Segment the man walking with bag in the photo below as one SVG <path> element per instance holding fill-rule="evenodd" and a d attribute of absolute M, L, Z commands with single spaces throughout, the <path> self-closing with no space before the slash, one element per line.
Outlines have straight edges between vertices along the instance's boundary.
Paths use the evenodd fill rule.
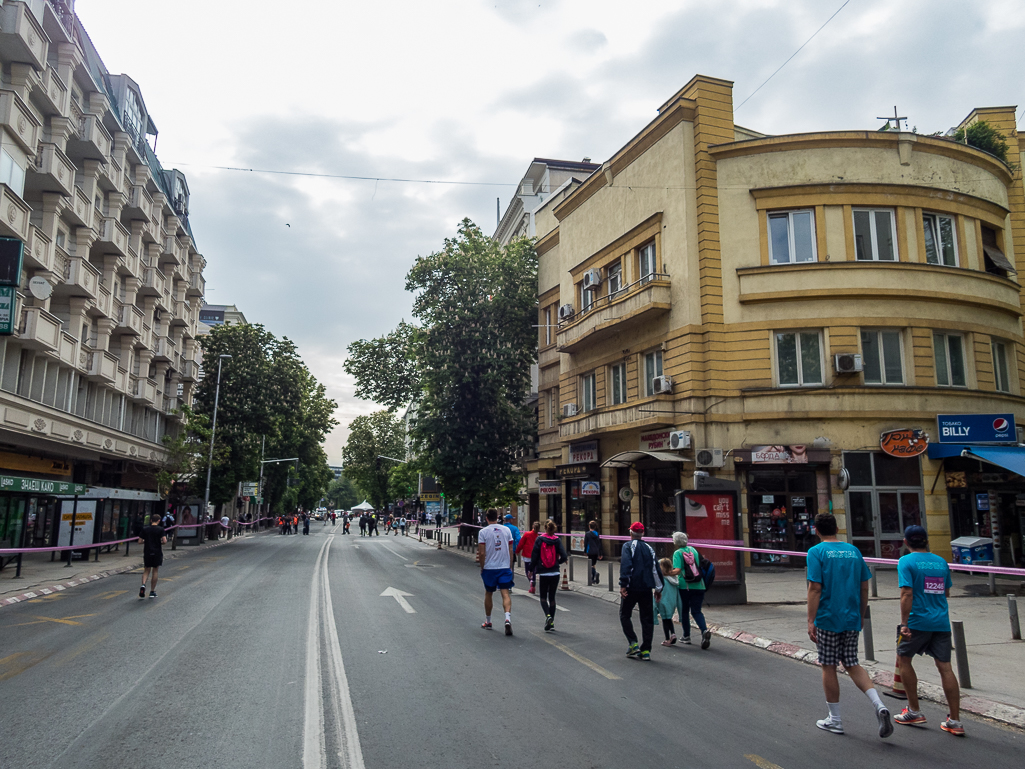
<path fill-rule="evenodd" d="M 654 596 L 660 596 L 662 589 L 661 574 L 653 548 L 642 540 L 645 528 L 641 522 L 635 522 L 630 527 L 631 541 L 623 546 L 620 573 L 620 593 L 621 597 L 620 618 L 623 631 L 629 644 L 626 656 L 643 661 L 650 661 L 654 622 Z M 638 607 L 642 636 L 639 647 L 632 621 L 632 613 L 634 606 Z"/>

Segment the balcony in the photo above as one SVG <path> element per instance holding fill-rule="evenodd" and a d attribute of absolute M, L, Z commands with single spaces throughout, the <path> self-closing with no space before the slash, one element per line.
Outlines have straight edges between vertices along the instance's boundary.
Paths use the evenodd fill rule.
<path fill-rule="evenodd" d="M 101 275 L 100 271 L 85 259 L 78 257 L 67 256 L 65 260 L 64 277 L 64 282 L 55 286 L 55 292 L 63 296 L 86 296 L 96 301 L 99 282 Z"/>
<path fill-rule="evenodd" d="M 7 1 L 0 10 L 0 57 L 6 62 L 10 61 L 28 63 L 40 71 L 46 67 L 49 45 L 50 41 L 40 24 L 24 2 L 15 2 Z"/>
<path fill-rule="evenodd" d="M 559 362 L 559 351 L 555 345 L 549 346 L 539 352 L 538 366 L 543 369 Z"/>
<path fill-rule="evenodd" d="M 118 324 L 115 329 L 115 333 L 124 334 L 132 334 L 138 336 L 142 336 L 144 325 L 143 317 L 143 312 L 138 308 L 133 305 L 122 305 L 116 319 Z"/>
<path fill-rule="evenodd" d="M 98 236 L 93 245 L 93 249 L 99 249 L 98 254 L 116 254 L 120 256 L 127 256 L 128 252 L 129 232 L 117 219 L 111 217 L 99 219 Z"/>
<path fill-rule="evenodd" d="M 0 183 L 0 236 L 13 237 L 25 241 L 29 238 L 29 220 L 31 209 L 20 196 L 4 183 Z"/>
<path fill-rule="evenodd" d="M 116 311 L 113 307 L 112 293 L 101 283 L 98 288 L 97 297 L 96 308 L 104 317 L 111 318 Z"/>
<path fill-rule="evenodd" d="M 188 320 L 191 313 L 191 306 L 183 300 L 174 301 L 174 311 L 170 320 L 171 325 L 188 325 Z"/>
<path fill-rule="evenodd" d="M 130 219 L 151 221 L 153 213 L 153 202 L 152 198 L 143 185 L 132 185 L 128 195 L 128 202 L 126 206 L 126 212 Z"/>
<path fill-rule="evenodd" d="M 130 382 L 127 370 L 119 366 L 116 373 L 114 381 L 114 387 L 117 392 L 128 395 Z"/>
<path fill-rule="evenodd" d="M 48 192 L 56 193 L 69 197 L 74 194 L 75 167 L 67 157 L 54 143 L 38 143 L 35 160 L 29 165 L 25 185 L 26 193 L 34 193 L 33 198 Z"/>
<path fill-rule="evenodd" d="M 181 358 L 179 366 L 180 375 L 183 382 L 192 382 L 196 381 L 198 372 L 198 367 L 195 361 Z"/>
<path fill-rule="evenodd" d="M 78 350 L 79 342 L 74 336 L 66 332 L 62 331 L 60 337 L 59 357 L 61 362 L 69 366 L 75 366 L 78 355 Z"/>
<path fill-rule="evenodd" d="M 88 379 L 114 385 L 117 377 L 119 360 L 109 352 L 100 350 L 93 350 L 88 353 L 85 374 Z"/>
<path fill-rule="evenodd" d="M 81 187 L 75 186 L 74 191 L 74 200 L 67 208 L 65 212 L 72 223 L 78 226 L 93 227 L 93 212 L 94 210 L 93 201 L 88 199 Z"/>
<path fill-rule="evenodd" d="M 163 399 L 163 412 L 167 414 L 177 410 L 180 404 L 177 397 L 165 397 Z"/>
<path fill-rule="evenodd" d="M 24 249 L 24 260 L 26 268 L 55 272 L 55 255 L 53 243 L 41 230 L 33 225 L 29 226 L 29 236 Z"/>
<path fill-rule="evenodd" d="M 67 153 L 75 162 L 89 159 L 108 163 L 111 147 L 111 137 L 102 124 L 100 116 L 89 113 L 83 113 L 78 106 L 72 103 L 71 108 L 71 118 L 75 129 L 67 143 Z"/>
<path fill-rule="evenodd" d="M 589 411 L 571 419 L 563 419 L 559 425 L 560 437 L 564 440 L 588 435 L 598 431 L 605 433 L 654 426 L 671 426 L 675 424 L 676 416 L 673 412 L 673 402 L 671 397 L 657 397 L 626 406 L 618 406 Z"/>
<path fill-rule="evenodd" d="M 0 123 L 23 151 L 30 155 L 35 153 L 39 141 L 41 124 L 32 111 L 13 91 L 0 90 Z"/>
<path fill-rule="evenodd" d="M 47 66 L 43 72 L 38 76 L 35 92 L 36 99 L 42 106 L 43 113 L 48 116 L 67 116 L 68 111 L 69 93 L 68 88 L 52 66 Z"/>
<path fill-rule="evenodd" d="M 190 277 L 189 285 L 187 291 L 188 295 L 192 297 L 203 297 L 205 294 L 205 279 L 200 271 L 192 271 Z"/>
<path fill-rule="evenodd" d="M 128 394 L 133 400 L 140 401 L 151 405 L 155 405 L 156 395 L 156 382 L 145 378 L 132 376 L 130 379 L 130 386 Z"/>
<path fill-rule="evenodd" d="M 140 293 L 147 295 L 155 295 L 161 298 L 166 290 L 166 280 L 162 272 L 156 267 L 145 267 L 143 273 L 143 278 Z"/>
<path fill-rule="evenodd" d="M 24 347 L 37 350 L 58 353 L 60 349 L 62 326 L 62 320 L 39 307 L 25 307 L 22 311 L 22 317 L 19 332 L 20 340 Z"/>
<path fill-rule="evenodd" d="M 164 336 L 155 336 L 154 360 L 161 361 L 172 361 L 175 354 L 176 346 L 171 338 Z"/>
<path fill-rule="evenodd" d="M 587 310 L 573 317 L 566 325 L 559 328 L 557 336 L 559 352 L 574 353 L 589 345 L 621 333 L 633 331 L 659 317 L 668 313 L 671 307 L 671 288 L 668 274 L 653 274 L 624 288 L 612 295 L 598 298 Z"/>

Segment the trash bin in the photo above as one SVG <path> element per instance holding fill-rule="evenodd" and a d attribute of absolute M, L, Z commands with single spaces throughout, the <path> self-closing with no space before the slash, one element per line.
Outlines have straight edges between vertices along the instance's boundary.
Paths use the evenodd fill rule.
<path fill-rule="evenodd" d="M 993 562 L 994 556 L 993 539 L 984 537 L 973 537 L 963 536 L 950 542 L 954 562 L 962 564 L 976 564 L 983 561 Z"/>

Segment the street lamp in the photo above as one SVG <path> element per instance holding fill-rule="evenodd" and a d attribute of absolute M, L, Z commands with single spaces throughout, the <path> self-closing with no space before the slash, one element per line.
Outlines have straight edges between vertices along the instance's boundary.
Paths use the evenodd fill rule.
<path fill-rule="evenodd" d="M 215 390 L 215 401 L 213 413 L 211 436 L 208 463 L 208 469 L 206 482 L 204 499 L 203 514 L 207 514 L 209 504 L 212 464 L 212 460 L 217 419 L 217 415 L 219 399 L 219 390 L 221 375 L 221 370 L 223 359 L 234 357 L 229 354 L 220 354 L 218 360 L 218 371 Z"/>

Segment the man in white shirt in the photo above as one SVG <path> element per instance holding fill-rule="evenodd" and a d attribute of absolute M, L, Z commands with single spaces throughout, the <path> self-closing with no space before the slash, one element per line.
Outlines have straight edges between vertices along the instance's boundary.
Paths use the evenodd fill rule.
<path fill-rule="evenodd" d="M 481 567 L 481 575 L 486 591 L 484 605 L 486 616 L 482 628 L 488 629 L 492 628 L 491 615 L 493 603 L 493 594 L 497 588 L 501 591 L 503 606 L 505 613 L 505 635 L 512 636 L 511 617 L 511 591 L 514 586 L 512 567 L 514 555 L 513 533 L 505 526 L 498 525 L 498 512 L 494 509 L 488 509 L 486 513 L 487 526 L 481 529 L 478 540 L 478 561 Z"/>

